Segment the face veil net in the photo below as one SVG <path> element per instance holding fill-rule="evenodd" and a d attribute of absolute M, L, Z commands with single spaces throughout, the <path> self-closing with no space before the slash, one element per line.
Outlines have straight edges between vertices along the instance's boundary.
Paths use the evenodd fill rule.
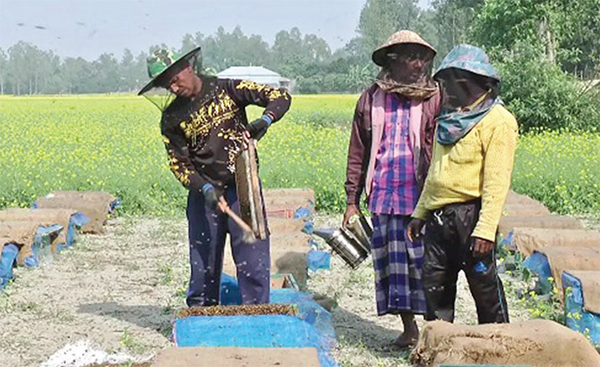
<path fill-rule="evenodd" d="M 171 104 L 176 97 L 176 95 L 171 92 L 167 89 L 157 83 L 152 88 L 142 95 L 162 112 Z M 200 50 L 195 54 L 190 56 L 187 60 L 192 66 L 196 74 L 200 75 L 203 71 L 202 62 L 202 56 Z"/>

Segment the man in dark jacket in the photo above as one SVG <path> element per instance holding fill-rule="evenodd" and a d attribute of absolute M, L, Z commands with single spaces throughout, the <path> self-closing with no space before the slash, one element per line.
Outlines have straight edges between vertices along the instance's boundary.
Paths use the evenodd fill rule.
<path fill-rule="evenodd" d="M 168 89 L 176 97 L 162 113 L 161 130 L 170 161 L 170 167 L 175 176 L 189 191 L 187 210 L 189 233 L 191 274 L 186 302 L 190 306 L 206 306 L 218 304 L 226 233 L 230 234 L 233 257 L 237 268 L 237 276 L 243 304 L 269 303 L 270 271 L 269 238 L 250 244 L 244 242 L 242 230 L 225 214 L 217 210 L 218 198 L 222 195 L 232 209 L 239 213 L 235 181 L 235 160 L 249 138 L 260 139 L 272 123 L 280 119 L 290 107 L 291 97 L 283 90 L 240 80 L 223 80 L 197 73 L 193 68 L 200 46 L 180 57 L 168 50 L 157 50 L 148 59 L 148 72 L 152 79 L 138 94 L 143 94 L 155 87 Z M 251 104 L 265 107 L 262 117 L 248 124 L 245 107 Z"/>
<path fill-rule="evenodd" d="M 425 298 L 421 284 L 421 271 L 423 259 L 423 245 L 419 242 L 412 243 L 406 240 L 405 231 L 423 185 L 430 160 L 436 117 L 440 110 L 440 97 L 436 83 L 431 78 L 431 65 L 436 51 L 417 34 L 410 31 L 401 31 L 392 35 L 385 44 L 376 49 L 372 56 L 374 62 L 382 68 L 375 83 L 361 95 L 356 108 L 349 147 L 346 185 L 347 207 L 343 221 L 345 226 L 351 217 L 359 212 L 359 203 L 362 192 L 366 191 L 369 209 L 372 213 L 373 233 L 371 242 L 373 262 L 375 271 L 377 311 L 379 315 L 400 314 L 403 324 L 403 333 L 394 341 L 394 345 L 401 347 L 413 345 L 419 336 L 413 314 L 424 314 L 426 310 Z"/>

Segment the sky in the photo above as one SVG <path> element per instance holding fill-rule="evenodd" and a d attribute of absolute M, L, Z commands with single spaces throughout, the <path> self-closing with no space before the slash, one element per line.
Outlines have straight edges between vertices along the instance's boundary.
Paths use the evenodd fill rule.
<path fill-rule="evenodd" d="M 147 52 L 151 45 L 165 44 L 178 49 L 185 34 L 195 35 L 198 31 L 207 36 L 215 33 L 220 25 L 229 33 L 239 24 L 245 35 L 258 34 L 271 45 L 277 32 L 297 27 L 304 34 L 315 34 L 326 40 L 333 50 L 342 47 L 356 35 L 359 16 L 365 0 L 142 0 L 0 0 L 0 49 L 6 50 L 19 41 L 25 41 L 43 50 L 51 50 L 60 57 L 82 57 L 89 61 L 96 60 L 101 53 L 112 53 L 118 59 L 126 48 L 136 55 L 142 51 Z M 420 0 L 420 6 L 427 6 L 430 0 Z"/>

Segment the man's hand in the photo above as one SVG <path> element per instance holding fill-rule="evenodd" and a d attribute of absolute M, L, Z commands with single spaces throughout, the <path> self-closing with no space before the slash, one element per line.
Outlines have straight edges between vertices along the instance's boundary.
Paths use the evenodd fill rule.
<path fill-rule="evenodd" d="M 351 204 L 352 205 L 348 205 L 343 217 L 342 226 L 344 227 L 347 225 L 350 218 L 351 217 L 355 214 L 360 213 L 360 211 L 357 205 Z"/>
<path fill-rule="evenodd" d="M 494 247 L 495 243 L 492 241 L 476 237 L 472 237 L 472 244 L 471 248 L 473 256 L 477 258 L 485 257 Z"/>
<path fill-rule="evenodd" d="M 272 121 L 271 117 L 267 115 L 263 115 L 260 119 L 257 119 L 248 124 L 246 128 L 252 138 L 258 140 L 263 137 L 266 132 Z"/>
<path fill-rule="evenodd" d="M 413 242 L 421 237 L 421 231 L 425 223 L 425 221 L 421 219 L 415 218 L 413 218 L 409 223 L 408 227 L 407 228 L 407 236 L 410 242 Z"/>
<path fill-rule="evenodd" d="M 215 188 L 212 184 L 208 183 L 205 183 L 202 188 L 202 192 L 204 196 L 205 201 L 205 205 L 209 208 L 214 211 L 217 209 L 218 201 L 218 196 Z"/>

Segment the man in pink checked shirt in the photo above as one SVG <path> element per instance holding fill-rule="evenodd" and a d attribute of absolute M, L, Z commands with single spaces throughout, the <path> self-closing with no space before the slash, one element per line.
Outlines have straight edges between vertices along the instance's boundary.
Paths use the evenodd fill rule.
<path fill-rule="evenodd" d="M 372 214 L 373 230 L 371 249 L 375 273 L 377 315 L 393 314 L 400 315 L 403 323 L 403 333 L 391 344 L 401 348 L 414 345 L 418 337 L 418 329 L 413 315 L 427 313 L 424 293 L 421 283 L 421 271 L 424 251 L 423 244 L 419 241 L 412 243 L 406 238 L 406 229 L 421 192 L 430 161 L 436 117 L 440 111 L 440 96 L 437 85 L 431 78 L 432 60 L 437 52 L 415 32 L 401 31 L 391 35 L 387 42 L 375 50 L 372 56 L 373 61 L 382 68 L 374 84 L 361 95 L 356 108 L 349 147 L 346 184 L 347 206 L 342 225 L 347 224 L 350 217 L 359 212 L 361 194 L 365 190 L 369 210 Z"/>

